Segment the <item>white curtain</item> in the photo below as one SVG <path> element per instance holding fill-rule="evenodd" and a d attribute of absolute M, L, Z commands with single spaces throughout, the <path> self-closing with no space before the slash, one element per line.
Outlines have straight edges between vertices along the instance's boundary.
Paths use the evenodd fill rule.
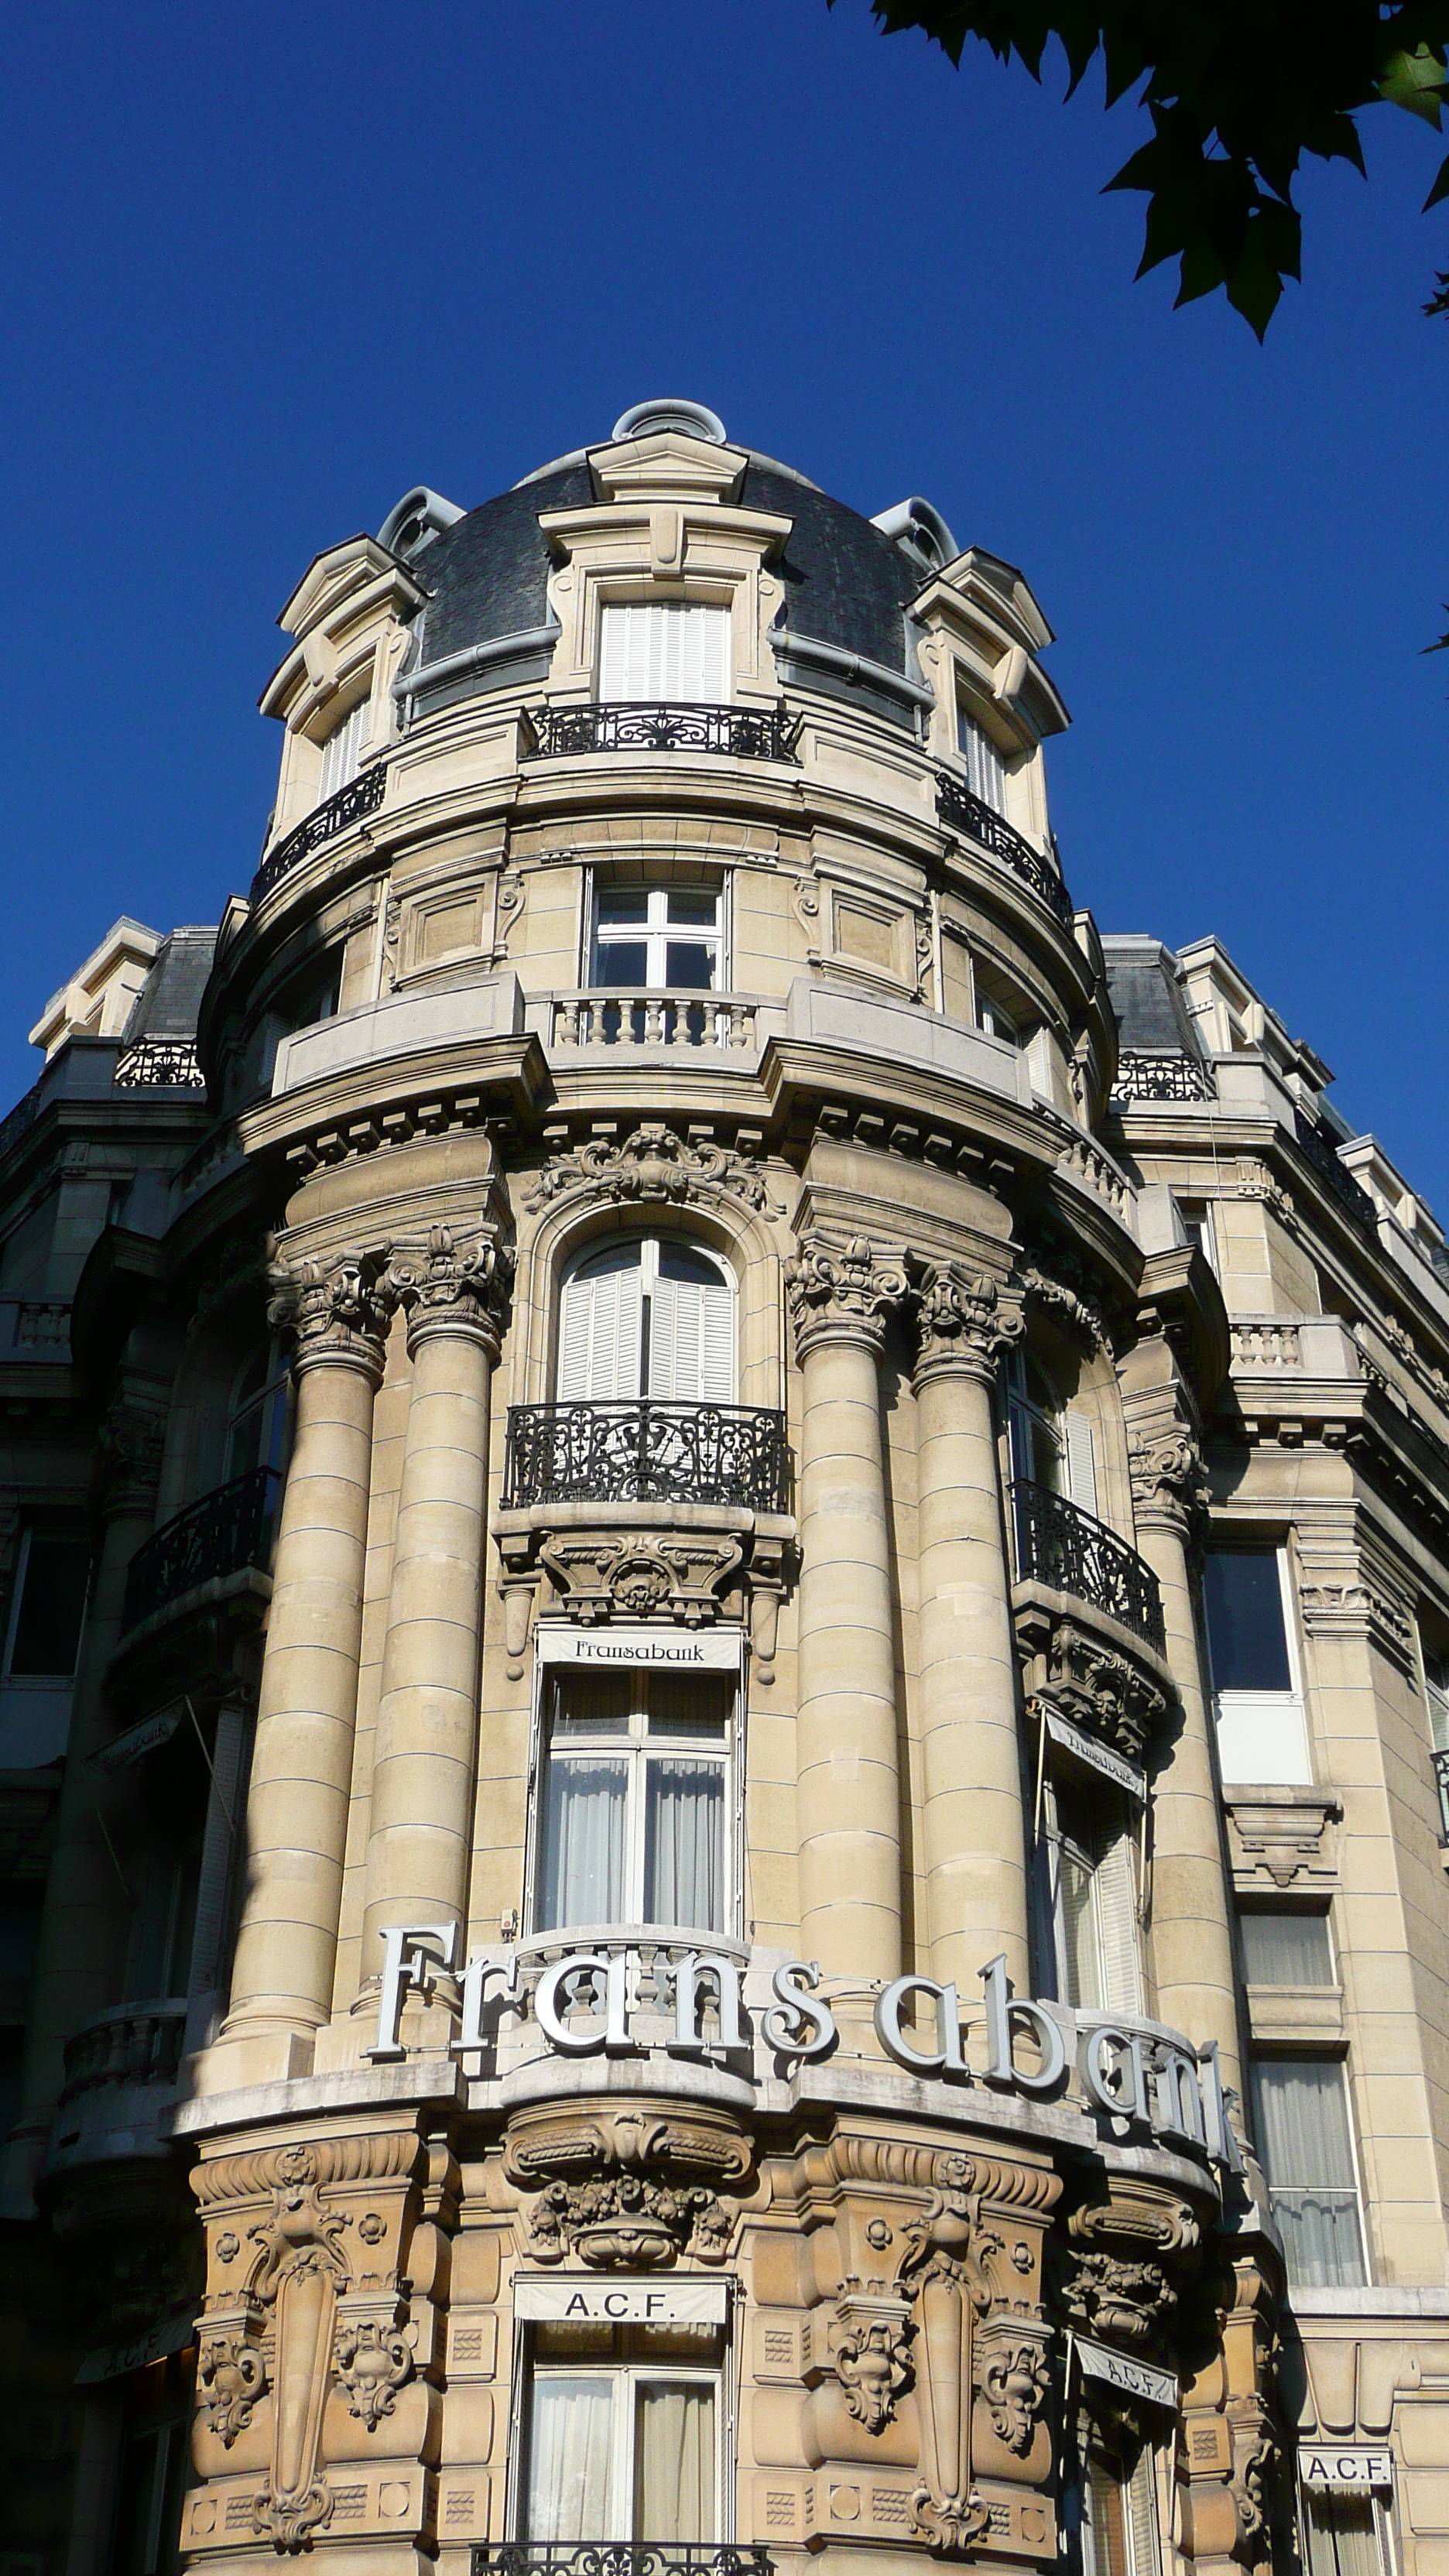
<path fill-rule="evenodd" d="M 646 1918 L 649 1922 L 720 1932 L 723 1928 L 724 1778 L 721 1766 L 656 1756 L 649 1764 L 646 1846 Z"/>
<path fill-rule="evenodd" d="M 627 701 L 723 704 L 729 698 L 730 610 L 678 602 L 606 605 L 602 611 L 599 694 L 604 703 Z"/>
<path fill-rule="evenodd" d="M 1259 2061 L 1253 2072 L 1258 2142 L 1274 2208 L 1283 2233 L 1290 2284 L 1300 2287 L 1360 2286 L 1364 2281 L 1363 2251 L 1342 2068 L 1336 2061 L 1282 2058 Z"/>
<path fill-rule="evenodd" d="M 647 2542 L 705 2542 L 717 2537 L 715 2410 L 713 2389 L 698 2383 L 640 2382 L 638 2400 L 634 2539 Z"/>
<path fill-rule="evenodd" d="M 610 2373 L 596 2372 L 535 2378 L 533 2383 L 529 2455 L 528 2539 L 566 2543 L 618 2539 L 612 2476 L 612 2412 L 617 2382 Z"/>
<path fill-rule="evenodd" d="M 1309 2576 L 1383 2576 L 1373 2503 L 1367 2498 L 1313 2493 L 1304 2498 Z"/>
<path fill-rule="evenodd" d="M 549 1930 L 571 1925 L 606 1924 L 623 1919 L 628 1765 L 622 1761 L 549 1758 L 539 1928 Z"/>

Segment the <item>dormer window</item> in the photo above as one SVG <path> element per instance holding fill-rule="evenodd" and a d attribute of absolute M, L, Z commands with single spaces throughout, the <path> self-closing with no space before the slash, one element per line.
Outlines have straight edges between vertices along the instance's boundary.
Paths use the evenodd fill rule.
<path fill-rule="evenodd" d="M 324 803 L 357 776 L 363 746 L 367 736 L 371 699 L 366 697 L 358 702 L 323 741 L 317 802 Z"/>
<path fill-rule="evenodd" d="M 598 693 L 601 703 L 638 702 L 682 704 L 726 704 L 730 698 L 731 616 L 727 608 L 672 601 L 604 605 L 601 613 Z"/>
<path fill-rule="evenodd" d="M 998 746 L 963 704 L 958 704 L 958 747 L 966 763 L 968 787 L 992 811 L 1004 816 L 1007 809 L 1005 768 Z"/>

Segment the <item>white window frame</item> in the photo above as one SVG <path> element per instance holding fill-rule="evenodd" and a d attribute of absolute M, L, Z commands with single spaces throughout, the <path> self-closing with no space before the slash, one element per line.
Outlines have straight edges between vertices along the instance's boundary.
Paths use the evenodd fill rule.
<path fill-rule="evenodd" d="M 237 1432 L 252 1413 L 261 1413 L 262 1424 L 257 1463 L 283 1473 L 287 1461 L 291 1391 L 291 1367 L 275 1338 L 269 1348 L 267 1372 L 261 1385 L 244 1402 L 238 1400 L 238 1387 L 251 1363 L 250 1357 L 235 1373 L 227 1418 L 225 1482 L 232 1479 L 231 1457 Z"/>
<path fill-rule="evenodd" d="M 626 1800 L 624 1879 L 627 1893 L 623 1915 L 616 1924 L 541 1926 L 552 1719 L 557 1685 L 573 1666 L 536 1657 L 528 1787 L 529 1810 L 523 1918 L 526 1939 L 551 1938 L 564 1931 L 637 1932 L 653 1942 L 675 1933 L 728 1942 L 742 1939 L 744 1867 L 745 1679 L 744 1668 L 716 1667 L 710 1678 L 730 1678 L 734 1692 L 722 1746 L 700 1738 L 649 1738 L 645 1729 L 646 1686 L 650 1667 L 643 1664 L 617 1667 L 636 1679 L 628 1735 L 618 1733 L 571 1737 L 562 1758 L 627 1759 L 631 1765 Z M 718 1765 L 724 1779 L 721 1912 L 721 1928 L 645 1923 L 644 1911 L 647 1834 L 647 1769 L 651 1748 L 656 1758 L 676 1758 L 686 1753 Z"/>
<path fill-rule="evenodd" d="M 1094 1520 L 1100 1520 L 1096 1477 L 1094 1429 L 1089 1417 L 1077 1408 L 1060 1406 L 1038 1362 L 1032 1361 L 1055 1403 L 1051 1410 L 1031 1394 L 1026 1366 L 1031 1355 L 1019 1349 L 1010 1354 L 1005 1363 L 1005 1395 L 1008 1430 L 1008 1461 L 1011 1478 L 1040 1483 L 1033 1475 L 1033 1435 L 1040 1434 L 1055 1449 L 1058 1483 L 1051 1488 Z"/>
<path fill-rule="evenodd" d="M 1216 1277 L 1221 1277 L 1218 1245 L 1212 1201 L 1190 1197 L 1177 1199 L 1178 1209 L 1188 1241 L 1192 1242 L 1192 1228 L 1197 1227 L 1199 1247 Z"/>
<path fill-rule="evenodd" d="M 561 1283 L 557 1343 L 553 1376 L 553 1401 L 560 1402 L 621 1403 L 691 1401 L 731 1404 L 737 1401 L 739 1353 L 738 1283 L 731 1264 L 711 1247 L 682 1234 L 652 1232 L 642 1237 L 621 1237 L 588 1243 L 567 1266 Z M 730 1361 L 729 1394 L 697 1399 L 650 1398 L 647 1388 L 653 1342 L 652 1311 L 646 1333 L 642 1314 L 639 1347 L 641 1385 L 628 1394 L 565 1397 L 557 1393 L 562 1379 L 566 1341 L 565 1299 L 580 1272 L 614 1242 L 636 1244 L 640 1254 L 640 1304 L 651 1303 L 659 1276 L 659 1253 L 664 1244 L 680 1243 L 714 1266 L 729 1300 L 728 1342 Z"/>
<path fill-rule="evenodd" d="M 1213 1553 L 1273 1554 L 1277 1568 L 1290 1682 L 1288 1691 L 1219 1689 L 1214 1678 L 1213 1693 L 1219 1768 L 1224 1786 L 1313 1785 L 1311 1739 L 1294 1610 L 1288 1551 L 1281 1543 L 1275 1547 L 1214 1548 Z M 1273 1768 L 1261 1767 L 1265 1751 L 1277 1744 Z M 1211 1671 L 1211 1634 L 1204 1617 L 1205 1642 Z M 1259 1767 L 1247 1770 L 1240 1765 L 1256 1753 Z"/>
<path fill-rule="evenodd" d="M 1370 2502 L 1373 2535 L 1381 2576 L 1398 2576 L 1391 2501 L 1378 2491 L 1319 2489 L 1315 2499 L 1329 2504 Z M 1315 2562 L 1309 2539 L 1309 2497 L 1300 2477 L 1298 2489 L 1298 2511 L 1300 2562 L 1304 2576 L 1314 2576 Z"/>
<path fill-rule="evenodd" d="M 618 939 L 646 945 L 646 983 L 642 986 L 619 987 L 621 992 L 673 991 L 666 981 L 667 949 L 671 939 L 713 948 L 716 981 L 709 987 L 679 987 L 680 995 L 703 1004 L 729 989 L 727 971 L 727 887 L 725 881 L 715 883 L 596 874 L 590 889 L 587 970 L 587 987 L 591 990 L 613 990 L 603 957 L 611 938 L 601 934 L 600 898 L 610 890 L 643 892 L 646 899 L 646 921 L 640 925 L 618 925 Z M 669 896 L 676 892 L 713 895 L 715 915 L 714 927 L 668 922 Z"/>

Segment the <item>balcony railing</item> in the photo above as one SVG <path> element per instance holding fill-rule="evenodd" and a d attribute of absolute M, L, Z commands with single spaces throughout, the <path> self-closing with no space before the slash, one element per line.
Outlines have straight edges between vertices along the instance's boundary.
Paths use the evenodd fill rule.
<path fill-rule="evenodd" d="M 640 1400 L 516 1406 L 510 1409 L 504 1503 L 507 1508 L 576 1501 L 669 1501 L 741 1506 L 770 1512 L 787 1509 L 788 1461 L 783 1413 L 774 1409 Z"/>
<path fill-rule="evenodd" d="M 1084 1602 L 1120 1622 L 1159 1653 L 1165 1652 L 1165 1631 L 1160 1592 L 1156 1576 L 1140 1556 L 1101 1523 L 1066 1498 L 1027 1480 L 1017 1479 L 1011 1487 L 1017 1575 Z"/>
<path fill-rule="evenodd" d="M 384 799 L 387 772 L 386 763 L 377 760 L 318 807 L 265 858 L 253 881 L 250 898 L 255 903 L 316 849 L 354 823 L 376 812 Z"/>
<path fill-rule="evenodd" d="M 532 707 L 525 712 L 533 740 L 525 758 L 560 758 L 616 751 L 716 753 L 744 759 L 784 761 L 792 758 L 800 723 L 781 703 L 762 709 L 723 705 L 624 702 Z"/>
<path fill-rule="evenodd" d="M 1342 1162 L 1330 1133 L 1295 1107 L 1294 1113 L 1296 1140 L 1306 1159 L 1362 1227 L 1372 1236 L 1377 1232 L 1377 1210 L 1371 1196 Z"/>
<path fill-rule="evenodd" d="M 227 1576 L 247 1567 L 267 1568 L 270 1558 L 272 1533 L 280 1476 L 271 1468 L 255 1468 L 237 1476 L 165 1524 L 136 1554 L 128 1569 L 122 1627 L 127 1631 L 204 1582 Z"/>
<path fill-rule="evenodd" d="M 177 1088 L 206 1091 L 206 1078 L 200 1068 L 194 1041 L 179 1039 L 143 1038 L 121 1052 L 112 1075 L 114 1089 Z"/>
<path fill-rule="evenodd" d="M 937 818 L 951 830 L 961 831 L 1018 875 L 1043 900 L 1064 925 L 1070 925 L 1074 916 L 1073 903 L 1058 871 L 1028 841 L 952 772 L 941 772 L 937 784 Z"/>
<path fill-rule="evenodd" d="M 471 2552 L 471 2576 L 774 2576 L 774 2562 L 764 2548 L 704 2543 L 595 2542 L 576 2544 L 550 2542 L 476 2545 Z"/>
<path fill-rule="evenodd" d="M 1213 1098 L 1216 1086 L 1212 1068 L 1201 1059 L 1180 1050 L 1124 1050 L 1120 1058 L 1112 1096 L 1115 1101 L 1191 1102 Z"/>
<path fill-rule="evenodd" d="M 1449 1750 L 1435 1750 L 1431 1756 L 1438 1789 L 1440 1808 L 1440 1845 L 1449 1846 Z"/>
<path fill-rule="evenodd" d="M 187 2009 L 185 1998 L 169 1998 L 125 2005 L 109 2011 L 66 2043 L 64 2054 L 64 2081 L 59 2099 L 63 2105 L 102 2087 L 143 2085 L 174 2086 L 181 2059 Z"/>
<path fill-rule="evenodd" d="M 757 1005 L 753 999 L 688 991 L 617 989 L 604 986 L 556 998 L 553 1006 L 552 1043 L 556 1046 L 660 1046 L 750 1050 L 755 1044 Z"/>

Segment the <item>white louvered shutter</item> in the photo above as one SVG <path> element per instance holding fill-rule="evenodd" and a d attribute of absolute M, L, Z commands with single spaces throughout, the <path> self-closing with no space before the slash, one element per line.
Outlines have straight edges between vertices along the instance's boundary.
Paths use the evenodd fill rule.
<path fill-rule="evenodd" d="M 723 704 L 729 697 L 730 611 L 678 602 L 606 604 L 601 619 L 599 696 L 606 703 L 625 701 Z"/>
<path fill-rule="evenodd" d="M 629 1399 L 639 1395 L 642 1298 L 639 1249 L 621 1246 L 606 1266 L 594 1268 L 565 1282 L 562 1301 L 557 1397 L 559 1401 Z"/>
<path fill-rule="evenodd" d="M 649 1395 L 659 1400 L 729 1402 L 733 1392 L 733 1301 L 726 1283 L 671 1279 L 660 1275 L 653 1284 L 650 1340 Z"/>
<path fill-rule="evenodd" d="M 1086 1417 L 1069 1410 L 1064 1419 L 1069 1498 L 1082 1510 L 1097 1518 L 1098 1511 L 1092 1426 Z"/>
<path fill-rule="evenodd" d="M 963 709 L 959 719 L 959 742 L 966 759 L 968 782 L 971 791 L 994 811 L 1004 815 L 1006 808 L 1005 770 L 997 746 L 981 726 Z"/>
<path fill-rule="evenodd" d="M 1143 2008 L 1136 1917 L 1136 1892 L 1131 1833 L 1127 1827 L 1112 1828 L 1105 1825 L 1100 1829 L 1094 1878 L 1103 2006 L 1127 2014 L 1140 2014 Z"/>
<path fill-rule="evenodd" d="M 355 706 L 324 743 L 317 801 L 324 802 L 357 775 L 370 709 L 370 699 L 364 699 Z"/>

